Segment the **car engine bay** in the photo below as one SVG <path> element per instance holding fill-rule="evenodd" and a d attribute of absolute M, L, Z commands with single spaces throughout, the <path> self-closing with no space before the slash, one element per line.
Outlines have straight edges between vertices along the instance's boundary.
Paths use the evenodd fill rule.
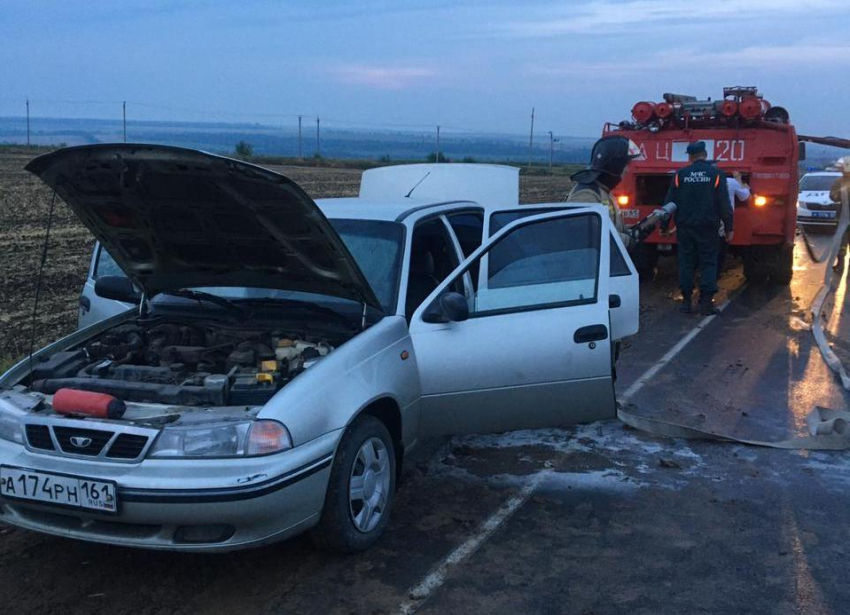
<path fill-rule="evenodd" d="M 139 319 L 107 330 L 76 349 L 60 352 L 36 360 L 31 373 L 31 390 L 50 395 L 63 388 L 110 394 L 125 402 L 143 402 L 190 406 L 254 406 L 264 404 L 288 382 L 328 354 L 346 339 L 327 339 L 292 331 L 262 330 L 255 326 L 245 327 L 229 326 L 219 323 L 183 322 L 163 318 Z"/>

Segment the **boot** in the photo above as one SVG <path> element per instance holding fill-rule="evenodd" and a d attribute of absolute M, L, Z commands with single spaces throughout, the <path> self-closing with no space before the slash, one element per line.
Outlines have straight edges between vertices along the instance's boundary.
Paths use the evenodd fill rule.
<path fill-rule="evenodd" d="M 688 314 L 692 313 L 692 297 L 691 293 L 682 293 L 682 299 L 681 304 L 679 308 L 679 311 L 684 314 Z"/>
<path fill-rule="evenodd" d="M 701 314 L 706 316 L 719 314 L 719 309 L 715 307 L 713 297 L 700 297 L 699 305 Z"/>

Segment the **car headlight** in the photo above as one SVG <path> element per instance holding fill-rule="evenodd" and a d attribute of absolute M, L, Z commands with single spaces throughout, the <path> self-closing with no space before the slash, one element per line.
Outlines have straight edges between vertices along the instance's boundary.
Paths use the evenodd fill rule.
<path fill-rule="evenodd" d="M 24 443 L 21 419 L 24 413 L 5 402 L 0 399 L 0 439 L 6 440 L 20 444 Z"/>
<path fill-rule="evenodd" d="M 225 422 L 201 425 L 171 426 L 163 428 L 148 456 L 155 458 L 191 458 L 257 456 L 280 452 L 292 448 L 292 439 L 286 427 L 275 420 L 260 419 L 242 422 Z"/>

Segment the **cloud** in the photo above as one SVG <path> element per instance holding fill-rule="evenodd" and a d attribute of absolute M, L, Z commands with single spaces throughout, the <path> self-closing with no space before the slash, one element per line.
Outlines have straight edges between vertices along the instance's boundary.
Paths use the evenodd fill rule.
<path fill-rule="evenodd" d="M 536 17 L 520 20 L 510 20 L 496 27 L 497 32 L 514 38 L 540 38 L 571 34 L 594 33 L 604 34 L 627 29 L 637 26 L 669 26 L 673 24 L 717 22 L 724 20 L 763 19 L 767 18 L 774 19 L 779 16 L 810 15 L 814 12 L 847 12 L 847 0 L 746 0 L 716 0 L 706 3 L 695 3 L 691 0 L 627 0 L 620 2 L 609 0 L 592 0 L 583 4 L 570 5 L 568 11 L 551 7 L 537 12 Z"/>
<path fill-rule="evenodd" d="M 351 85 L 358 85 L 382 89 L 403 89 L 432 81 L 438 74 L 436 70 L 422 66 L 388 66 L 355 64 L 334 67 L 329 71 L 343 83 Z"/>
<path fill-rule="evenodd" d="M 622 79 L 629 76 L 642 78 L 648 65 L 653 67 L 653 73 L 687 69 L 697 66 L 705 66 L 718 71 L 729 69 L 757 69 L 762 72 L 780 72 L 787 73 L 789 69 L 803 69 L 814 66 L 829 66 L 831 71 L 841 67 L 850 67 L 850 45 L 837 46 L 831 45 L 796 44 L 785 46 L 750 46 L 737 50 L 725 51 L 667 50 L 622 61 L 610 60 L 595 62 L 575 62 L 550 65 L 540 64 L 528 64 L 525 69 L 526 74 L 550 77 L 591 77 L 597 79 Z"/>

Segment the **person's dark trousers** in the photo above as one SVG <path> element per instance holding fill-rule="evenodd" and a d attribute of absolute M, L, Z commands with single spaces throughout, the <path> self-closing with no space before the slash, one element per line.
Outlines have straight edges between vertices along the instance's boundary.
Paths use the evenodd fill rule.
<path fill-rule="evenodd" d="M 683 227 L 679 226 L 677 231 L 679 277 L 679 285 L 684 297 L 689 298 L 694 288 L 694 276 L 698 265 L 700 273 L 700 301 L 709 301 L 717 291 L 718 238 L 716 228 Z"/>
<path fill-rule="evenodd" d="M 717 275 L 719 275 L 723 270 L 724 265 L 726 260 L 727 248 L 727 243 L 724 237 L 719 237 L 718 247 L 717 270 Z"/>

